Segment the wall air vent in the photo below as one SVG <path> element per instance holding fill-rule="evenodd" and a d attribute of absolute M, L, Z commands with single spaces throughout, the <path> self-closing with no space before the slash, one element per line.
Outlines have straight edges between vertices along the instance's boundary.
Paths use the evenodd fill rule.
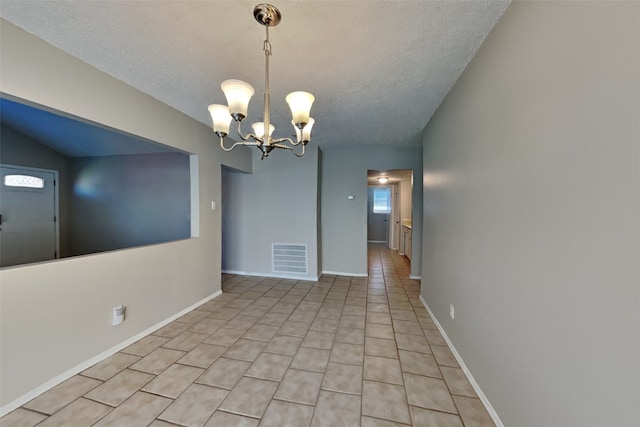
<path fill-rule="evenodd" d="M 275 273 L 282 273 L 300 275 L 308 275 L 307 249 L 307 244 L 272 243 L 272 271 Z"/>

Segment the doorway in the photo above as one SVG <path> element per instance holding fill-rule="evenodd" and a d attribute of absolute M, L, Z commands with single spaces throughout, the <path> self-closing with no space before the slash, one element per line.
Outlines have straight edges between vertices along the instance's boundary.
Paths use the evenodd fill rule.
<path fill-rule="evenodd" d="M 405 255 L 410 261 L 410 252 L 407 256 L 407 227 L 411 230 L 412 210 L 413 170 L 409 169 L 398 169 L 396 170 L 368 170 L 367 181 L 368 187 L 367 238 L 368 242 L 384 243 L 389 249 L 398 251 L 399 255 Z"/>
<path fill-rule="evenodd" d="M 46 261 L 58 258 L 59 250 L 58 209 L 58 192 L 57 188 L 58 172 L 53 170 L 40 169 L 9 165 L 0 165 L 1 180 L 0 185 L 0 267 L 4 267 L 36 262 Z"/>

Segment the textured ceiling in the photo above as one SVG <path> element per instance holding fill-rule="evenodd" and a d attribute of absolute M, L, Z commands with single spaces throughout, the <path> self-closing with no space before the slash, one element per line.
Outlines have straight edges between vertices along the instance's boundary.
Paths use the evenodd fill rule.
<path fill-rule="evenodd" d="M 316 120 L 312 143 L 328 148 L 349 144 L 419 145 L 422 129 L 508 5 L 508 1 L 276 1 L 282 15 L 282 23 L 270 30 L 273 55 L 271 59 L 271 87 L 272 121 L 276 126 L 275 137 L 291 136 L 290 117 L 284 97 L 293 90 L 307 90 L 317 97 L 311 113 Z M 212 103 L 226 103 L 219 85 L 224 79 L 237 78 L 251 83 L 257 89 L 249 109 L 249 122 L 261 121 L 264 62 L 262 47 L 265 29 L 254 20 L 252 12 L 257 1 L 2 1 L 0 5 L 0 16 L 103 71 L 148 94 L 205 124 L 211 125 L 206 106 Z"/>

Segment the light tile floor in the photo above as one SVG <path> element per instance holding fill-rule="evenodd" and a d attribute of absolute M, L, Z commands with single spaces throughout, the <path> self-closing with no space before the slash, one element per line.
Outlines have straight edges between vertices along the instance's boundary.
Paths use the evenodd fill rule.
<path fill-rule="evenodd" d="M 409 265 L 406 259 L 378 244 L 369 245 L 369 278 L 324 276 L 318 283 L 268 278 L 223 275 L 223 294 L 94 366 L 62 383 L 0 419 L 0 426 L 124 426 L 164 426 L 215 427 L 251 426 L 304 427 L 336 426 L 355 427 L 412 426 L 474 427 L 495 426 L 419 299 L 419 281 L 409 279 Z"/>

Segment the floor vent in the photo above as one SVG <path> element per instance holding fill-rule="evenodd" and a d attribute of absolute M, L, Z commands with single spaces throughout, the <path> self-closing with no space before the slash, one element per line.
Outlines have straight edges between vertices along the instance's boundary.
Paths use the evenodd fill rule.
<path fill-rule="evenodd" d="M 296 244 L 272 243 L 273 273 L 283 273 L 301 275 L 308 275 L 307 254 L 307 244 Z"/>

